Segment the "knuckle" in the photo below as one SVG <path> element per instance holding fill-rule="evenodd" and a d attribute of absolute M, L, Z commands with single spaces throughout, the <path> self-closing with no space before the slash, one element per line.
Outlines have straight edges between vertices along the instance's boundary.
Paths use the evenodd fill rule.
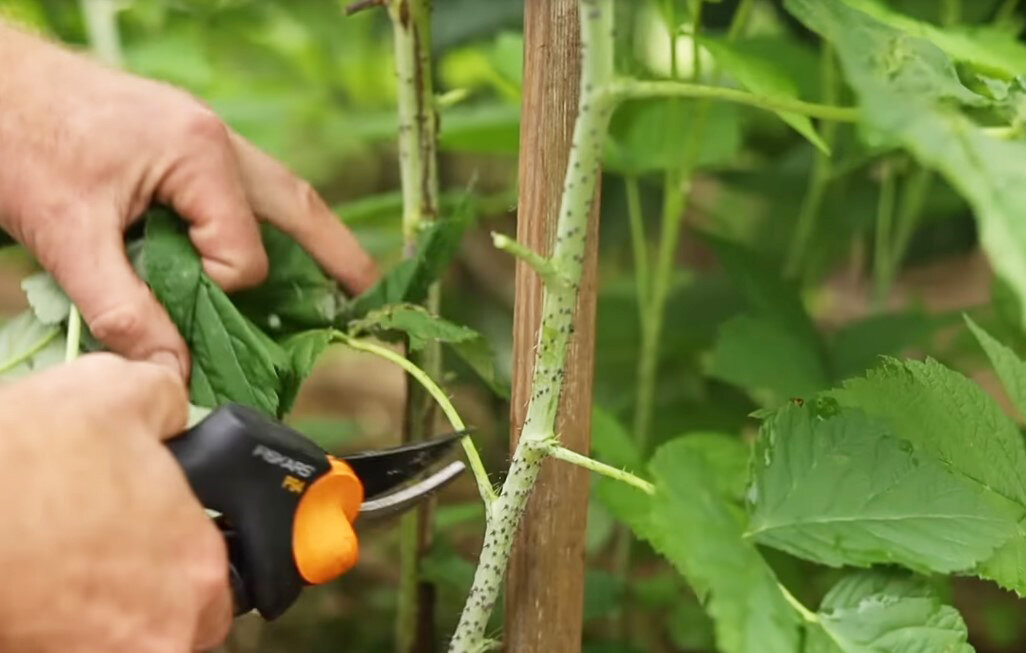
<path fill-rule="evenodd" d="M 227 127 L 215 113 L 205 107 L 201 107 L 192 111 L 185 120 L 183 128 L 186 136 L 205 143 L 214 143 L 227 145 L 229 141 L 229 132 Z"/>
<path fill-rule="evenodd" d="M 133 341 L 138 339 L 143 333 L 145 329 L 145 316 L 142 307 L 137 303 L 124 302 L 113 306 L 93 316 L 88 320 L 90 329 L 94 336 L 101 341 L 109 344 L 112 341 Z"/>

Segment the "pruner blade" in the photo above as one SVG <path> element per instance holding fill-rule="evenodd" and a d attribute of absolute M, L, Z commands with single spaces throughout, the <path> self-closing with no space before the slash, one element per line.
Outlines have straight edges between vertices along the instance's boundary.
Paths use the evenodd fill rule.
<path fill-rule="evenodd" d="M 462 462 L 453 462 L 418 481 L 414 482 L 421 474 L 451 451 L 461 438 L 467 435 L 470 431 L 460 431 L 437 439 L 405 445 L 391 449 L 356 453 L 340 457 L 351 467 L 363 484 L 365 498 L 360 511 L 361 516 L 384 516 L 398 513 L 454 480 L 466 468 Z"/>

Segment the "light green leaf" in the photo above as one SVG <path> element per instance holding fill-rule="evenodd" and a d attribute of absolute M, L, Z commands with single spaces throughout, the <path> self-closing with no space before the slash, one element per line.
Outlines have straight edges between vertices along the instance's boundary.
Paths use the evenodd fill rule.
<path fill-rule="evenodd" d="M 824 398 L 800 406 L 788 405 L 763 425 L 753 458 L 753 484 L 749 493 L 751 520 L 748 534 L 757 541 L 827 565 L 868 566 L 875 563 L 897 563 L 918 570 L 949 572 L 970 570 L 1013 536 L 1026 507 L 1002 498 L 953 470 L 932 451 L 919 449 L 896 429 L 856 408 L 838 407 L 834 399 Z M 917 401 L 914 394 L 904 389 L 893 401 L 911 404 Z M 887 390 L 874 383 L 873 389 L 883 393 Z"/>
<path fill-rule="evenodd" d="M 740 502 L 744 497 L 749 478 L 750 448 L 740 437 L 714 432 L 691 432 L 674 439 L 676 450 L 682 455 L 693 455 L 702 459 L 713 473 L 722 494 L 729 499 Z"/>
<path fill-rule="evenodd" d="M 465 342 L 480 337 L 478 333 L 471 329 L 448 321 L 432 314 L 421 306 L 410 304 L 398 304 L 371 311 L 361 318 L 348 323 L 350 334 L 356 336 L 368 335 L 381 336 L 398 333 L 404 334 L 407 338 L 411 349 L 415 351 L 423 348 L 428 343 L 434 341 L 453 343 Z"/>
<path fill-rule="evenodd" d="M 59 324 L 68 318 L 71 307 L 71 303 L 67 296 L 51 275 L 44 272 L 40 272 L 25 278 L 21 283 L 21 288 L 25 293 L 31 308 L 37 319 L 44 324 L 51 325 Z"/>
<path fill-rule="evenodd" d="M 780 50 L 766 47 L 767 41 L 734 41 L 707 38 L 702 40 L 702 44 L 710 51 L 720 66 L 741 85 L 754 93 L 769 97 L 789 99 L 799 98 L 798 83 L 792 77 L 786 61 L 780 61 L 773 55 Z M 807 116 L 790 112 L 778 111 L 777 115 L 824 153 L 830 155 L 829 148 L 820 136 Z"/>
<path fill-rule="evenodd" d="M 1009 397 L 1019 410 L 1020 415 L 1026 418 L 1026 362 L 1022 361 L 1012 350 L 995 339 L 966 314 L 965 319 L 968 326 L 985 352 L 993 367 L 997 373 Z"/>
<path fill-rule="evenodd" d="M 175 216 L 165 209 L 153 209 L 148 213 L 142 258 L 145 279 L 168 312 L 191 350 L 192 366 L 190 385 L 191 402 L 200 406 L 215 407 L 226 402 L 239 402 L 272 415 L 280 415 L 291 401 L 291 393 L 297 385 L 293 378 L 290 358 L 283 349 L 238 311 L 224 292 L 204 274 L 200 260 Z"/>
<path fill-rule="evenodd" d="M 828 380 L 817 345 L 802 340 L 799 333 L 770 318 L 741 315 L 729 320 L 720 327 L 714 347 L 708 372 L 712 376 L 749 390 L 765 406 L 777 405 L 790 398 L 807 396 L 825 388 Z"/>
<path fill-rule="evenodd" d="M 957 108 L 959 104 L 971 107 L 987 106 L 990 100 L 967 89 L 959 79 L 952 62 L 943 51 L 929 41 L 890 26 L 840 0 L 787 0 L 786 7 L 809 27 L 834 44 L 848 80 L 857 93 L 864 122 L 880 140 L 907 148 L 924 166 L 937 169 L 970 202 L 979 223 L 981 241 L 995 270 L 1009 283 L 1021 301 L 1026 297 L 1026 223 L 1020 217 L 1026 213 L 1026 168 L 1020 164 L 1026 157 L 1026 140 L 1002 141 L 986 133 L 969 115 Z"/>
<path fill-rule="evenodd" d="M 0 327 L 0 379 L 5 381 L 19 378 L 33 372 L 58 364 L 64 360 L 64 343 L 61 329 L 55 326 L 45 324 L 38 319 L 31 310 L 27 310 L 10 319 Z"/>
<path fill-rule="evenodd" d="M 800 645 L 797 617 L 783 596 L 773 573 L 752 544 L 743 538 L 743 514 L 723 496 L 716 470 L 700 450 L 683 438 L 664 445 L 656 453 L 650 465 L 657 489 L 652 500 L 647 526 L 641 534 L 682 573 L 705 604 L 715 624 L 717 649 L 726 653 L 793 653 Z"/>
<path fill-rule="evenodd" d="M 982 70 L 1005 78 L 1026 73 L 1026 46 L 1019 42 L 1014 31 L 1003 27 L 982 25 L 942 27 L 899 13 L 878 0 L 846 0 L 847 4 L 862 11 L 883 23 L 910 35 L 928 40 L 955 60 L 968 63 Z"/>
<path fill-rule="evenodd" d="M 1026 510 L 1026 449 L 1019 431 L 990 396 L 972 381 L 933 360 L 923 362 L 886 359 L 884 364 L 868 372 L 866 376 L 848 381 L 843 387 L 830 393 L 841 405 L 855 407 L 886 424 L 895 437 L 908 441 L 916 450 L 937 460 L 984 491 L 996 493 Z"/>
<path fill-rule="evenodd" d="M 805 652 L 810 653 L 921 653 L 925 651 L 952 653 L 971 653 L 975 650 L 969 645 L 966 625 L 956 609 L 943 604 L 923 579 L 903 573 L 890 571 L 868 571 L 851 574 L 837 583 L 825 597 L 818 613 L 818 624 L 809 626 Z"/>

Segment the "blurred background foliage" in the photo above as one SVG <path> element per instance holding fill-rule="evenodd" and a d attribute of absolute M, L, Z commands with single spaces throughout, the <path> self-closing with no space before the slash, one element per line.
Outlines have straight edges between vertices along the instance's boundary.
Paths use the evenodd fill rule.
<path fill-rule="evenodd" d="M 830 169 L 817 183 L 818 147 L 771 113 L 720 103 L 705 117 L 659 354 L 657 391 L 649 447 L 690 432 L 721 432 L 749 439 L 755 432 L 751 411 L 812 391 L 867 369 L 883 354 L 929 355 L 971 372 L 990 391 L 1001 393 L 960 323 L 964 310 L 1005 341 L 1024 346 L 1015 299 L 995 282 L 979 249 L 973 216 L 964 201 L 939 177 L 930 176 L 917 221 L 886 293 L 874 297 L 873 240 L 882 182 L 890 177 L 906 185 L 918 169 L 901 151 L 873 149 L 851 125 L 835 129 Z M 401 247 L 391 30 L 382 12 L 368 11 L 347 19 L 338 0 L 122 0 L 118 15 L 123 59 L 128 70 L 184 87 L 212 106 L 232 127 L 315 183 L 373 254 L 386 263 L 397 259 Z M 488 231 L 514 232 L 522 60 L 522 0 L 435 0 L 433 36 L 441 116 L 442 177 L 447 207 L 466 194 L 477 218 L 445 283 L 443 315 L 474 327 L 489 337 L 507 375 L 511 367 L 512 263 L 492 250 Z M 655 233 L 666 173 L 680 167 L 687 147 L 683 129 L 700 110 L 694 102 L 647 101 L 627 105 L 616 115 L 606 150 L 602 202 L 594 439 L 607 443 L 623 436 L 633 414 L 640 332 L 624 177 L 637 178 L 646 229 Z M 589 508 L 585 645 L 589 652 L 713 651 L 713 630 L 693 594 L 665 562 L 637 543 L 630 575 L 616 574 L 616 524 L 597 498 Z M 368 534 L 360 568 L 337 583 L 308 591 L 294 610 L 272 625 L 246 616 L 226 648 L 231 652 L 379 651 L 392 649 L 397 559 L 394 528 Z M 328 355 L 298 402 L 294 423 L 330 448 L 344 449 L 394 442 L 398 436 L 403 387 L 396 371 L 349 352 Z M 739 85 L 717 65 L 716 49 L 737 4 L 734 0 L 708 1 L 702 18 L 704 43 L 694 49 L 686 0 L 620 0 L 617 28 L 619 70 L 646 78 L 672 75 L 669 34 L 678 34 L 678 77 Z M 819 43 L 773 0 L 757 0 L 734 54 L 764 63 L 760 75 L 806 100 L 825 97 Z M 438 649 L 453 628 L 472 575 L 482 529 L 481 511 L 470 482 L 446 493 L 437 514 L 435 543 L 424 573 L 437 584 Z M 978 651 L 1026 651 L 1026 609 L 998 589 L 982 583 L 959 580 L 949 590 L 970 626 Z M 894 10 L 969 35 L 986 24 L 1020 54 L 1023 13 L 992 21 L 1006 0 L 890 0 Z M 490 470 L 503 470 L 507 454 L 507 405 L 451 360 L 449 385 L 469 423 L 476 425 Z M 74 46 L 87 47 L 81 7 L 73 0 L 0 0 L 2 14 Z M 816 604 L 835 574 L 766 550 L 781 579 L 809 604 Z M 823 193 L 818 218 L 800 259 L 792 262 L 797 220 L 815 183 Z M 21 307 L 17 283 L 28 264 L 20 258 L 5 258 L 0 303 L 9 314 Z M 792 307 L 813 317 L 811 335 L 774 326 L 772 315 Z M 851 105 L 851 92 L 841 86 L 836 102 Z M 789 266 L 796 284 L 782 281 Z"/>

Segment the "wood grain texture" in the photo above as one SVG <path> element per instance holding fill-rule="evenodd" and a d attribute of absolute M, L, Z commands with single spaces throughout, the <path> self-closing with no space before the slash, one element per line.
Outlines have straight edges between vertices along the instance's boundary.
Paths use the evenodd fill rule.
<path fill-rule="evenodd" d="M 506 651 L 518 653 L 545 652 L 573 653 L 580 650 L 583 612 L 584 546 L 589 478 L 586 471 L 560 461 L 548 460 L 543 466 L 514 545 L 507 582 L 504 637 Z M 518 241 L 547 254 L 552 246 L 578 100 L 580 73 L 580 37 L 577 0 L 525 0 L 525 66 L 519 166 Z M 589 220 L 587 249 L 577 308 L 575 333 L 570 344 L 566 379 L 556 428 L 565 446 L 586 454 L 589 449 L 593 376 L 598 224 L 598 201 Z M 515 448 L 530 397 L 535 348 L 542 307 L 542 284 L 533 270 L 518 261 L 514 321 L 514 373 L 511 413 L 511 450 Z"/>

